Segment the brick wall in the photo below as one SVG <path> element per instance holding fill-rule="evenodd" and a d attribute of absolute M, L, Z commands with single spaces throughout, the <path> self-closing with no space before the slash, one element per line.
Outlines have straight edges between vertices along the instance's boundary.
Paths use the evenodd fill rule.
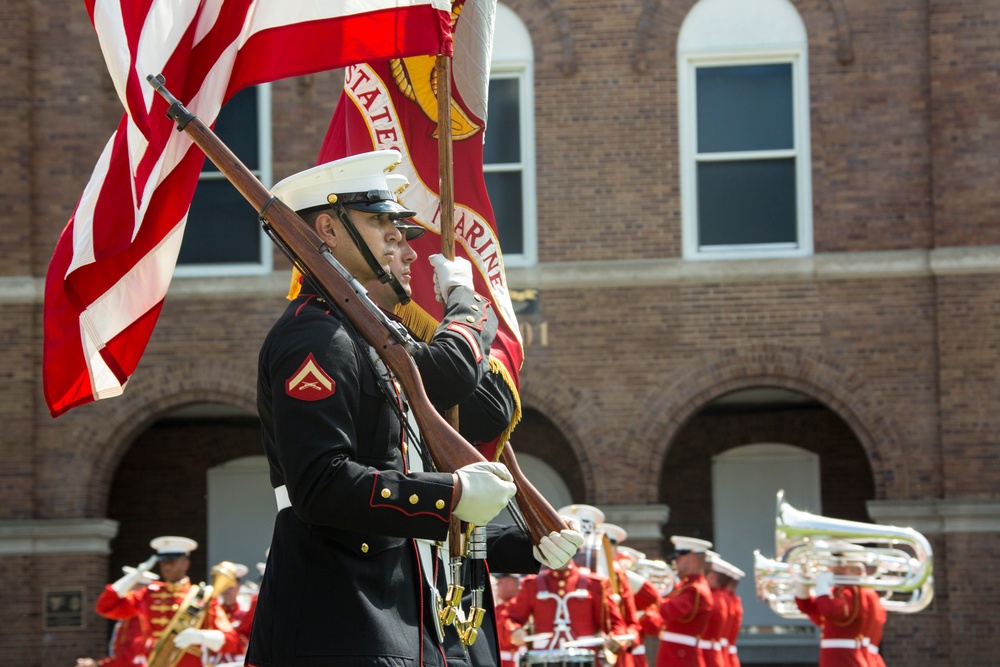
<path fill-rule="evenodd" d="M 548 344 L 529 347 L 521 379 L 526 416 L 513 442 L 562 471 L 575 500 L 597 504 L 669 503 L 672 532 L 709 532 L 712 517 L 684 504 L 706 492 L 710 454 L 755 438 L 783 439 L 821 454 L 825 512 L 865 521 L 864 499 L 996 498 L 998 277 L 971 273 L 935 276 L 922 275 L 675 282 L 665 286 L 545 290 L 537 320 L 548 324 Z M 249 424 L 160 424 L 161 415 L 187 403 L 214 402 L 253 411 L 257 347 L 282 307 L 281 293 L 234 300 L 218 294 L 203 298 L 168 298 L 153 339 L 125 395 L 49 419 L 38 382 L 41 301 L 2 304 L 1 410 L 4 463 L 0 477 L 0 519 L 111 517 L 123 522 L 112 556 L 2 556 L 0 570 L 7 582 L 0 647 L 12 665 L 70 664 L 77 654 L 100 652 L 108 626 L 95 619 L 84 632 L 41 634 L 39 605 L 45 581 L 83 582 L 90 597 L 123 565 L 146 558 L 149 537 L 169 531 L 204 537 L 204 469 L 233 457 L 260 453 L 259 436 Z M 809 36 L 814 232 L 817 253 L 912 250 L 1000 244 L 995 218 L 998 141 L 995 37 L 1000 8 L 969 0 L 934 3 L 794 0 Z M 540 260 L 547 264 L 579 260 L 677 259 L 681 245 L 676 96 L 676 34 L 695 0 L 626 2 L 510 0 L 534 39 L 536 154 Z M 0 96 L 12 130 L 0 142 L 0 275 L 43 277 L 51 251 L 122 112 L 83 6 L 69 0 L 6 4 Z M 940 586 L 933 608 L 915 616 L 891 616 L 884 649 L 888 664 L 975 664 L 989 661 L 988 602 L 1000 576 L 991 567 L 995 533 L 935 538 Z M 278 179 L 314 163 L 336 97 L 340 73 L 327 73 L 273 84 L 274 178 Z M 706 414 L 703 407 L 730 391 L 772 385 L 809 395 L 821 406 L 786 416 Z M 146 500 L 149 469 L 185 492 Z M 839 494 L 848 477 L 863 482 Z M 205 571 L 202 552 L 191 572 Z"/>

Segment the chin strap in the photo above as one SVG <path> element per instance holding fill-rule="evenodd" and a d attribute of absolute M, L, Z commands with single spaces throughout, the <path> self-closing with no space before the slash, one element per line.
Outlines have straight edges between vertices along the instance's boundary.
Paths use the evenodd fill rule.
<path fill-rule="evenodd" d="M 351 238 L 365 260 L 369 267 L 375 274 L 380 283 L 389 283 L 392 279 L 391 273 L 385 271 L 375 258 L 368 245 L 360 234 L 355 226 L 350 220 L 344 207 L 339 204 L 333 204 L 332 207 L 337 214 Z M 397 291 L 397 295 L 401 289 L 401 285 Z"/>
<path fill-rule="evenodd" d="M 399 305 L 405 305 L 411 302 L 411 297 L 407 294 L 405 290 L 394 274 L 390 274 L 390 279 L 388 282 L 394 291 Z"/>

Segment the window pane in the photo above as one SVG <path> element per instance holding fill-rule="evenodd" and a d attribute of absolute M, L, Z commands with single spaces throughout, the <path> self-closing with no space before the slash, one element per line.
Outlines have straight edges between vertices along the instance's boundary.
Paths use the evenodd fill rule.
<path fill-rule="evenodd" d="M 259 169 L 258 132 L 258 124 L 257 87 L 249 87 L 238 92 L 223 107 L 215 124 L 214 131 L 220 138 L 249 169 L 254 170 Z M 218 171 L 207 158 L 203 166 L 203 171 Z"/>
<path fill-rule="evenodd" d="M 700 163 L 698 169 L 699 246 L 797 242 L 795 160 L 790 159 Z"/>
<path fill-rule="evenodd" d="M 500 244 L 504 254 L 520 254 L 524 252 L 524 240 L 523 203 L 521 172 L 496 172 L 485 174 L 485 181 L 495 216 Z"/>
<path fill-rule="evenodd" d="M 791 63 L 780 64 L 718 67 L 701 67 L 697 69 L 697 113 L 698 153 L 786 149 L 794 149 Z"/>
<path fill-rule="evenodd" d="M 485 140 L 484 153 L 484 164 L 504 163 L 520 163 L 521 159 L 520 147 L 521 139 L 520 118 L 519 79 L 491 79 L 489 84 L 488 111 L 488 123 Z"/>
<path fill-rule="evenodd" d="M 256 212 L 227 179 L 200 182 L 196 190 L 177 263 L 184 264 L 260 263 L 261 258 L 259 225 Z"/>

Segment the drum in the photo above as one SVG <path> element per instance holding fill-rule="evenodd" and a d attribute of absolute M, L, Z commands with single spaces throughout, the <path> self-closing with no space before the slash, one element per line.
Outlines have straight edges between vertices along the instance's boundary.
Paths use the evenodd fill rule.
<path fill-rule="evenodd" d="M 520 659 L 519 667 L 534 667 L 538 666 L 553 667 L 568 667 L 584 665 L 595 666 L 595 653 L 590 649 L 569 649 L 533 650 L 527 652 Z"/>

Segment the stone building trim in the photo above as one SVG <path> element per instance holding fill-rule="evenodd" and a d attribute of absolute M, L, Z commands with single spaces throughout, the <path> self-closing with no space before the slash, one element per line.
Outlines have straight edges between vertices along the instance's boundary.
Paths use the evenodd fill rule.
<path fill-rule="evenodd" d="M 0 521 L 0 556 L 76 553 L 111 554 L 110 542 L 118 533 L 118 522 L 110 519 L 95 519 L 20 520 L 12 521 Z"/>
<path fill-rule="evenodd" d="M 506 267 L 506 273 L 510 286 L 515 289 L 597 289 L 682 284 L 742 282 L 748 279 L 763 282 L 816 280 L 875 279 L 1000 274 L 1000 246 L 983 246 L 894 251 L 823 253 L 803 258 L 692 261 L 679 258 L 614 261 L 544 263 L 526 267 Z M 280 294 L 287 290 L 289 275 L 286 270 L 260 276 L 197 278 L 174 278 L 167 295 L 167 300 L 188 299 L 227 300 L 243 295 Z M 0 278 L 0 304 L 42 303 L 45 278 L 20 277 Z"/>
<path fill-rule="evenodd" d="M 959 533 L 1000 533 L 1000 500 L 990 499 L 973 499 L 954 498 L 950 499 L 883 500 L 871 500 L 867 502 L 867 508 L 870 516 L 879 524 L 911 527 L 923 534 L 928 535 Z"/>
<path fill-rule="evenodd" d="M 657 498 L 659 482 L 669 449 L 679 431 L 694 414 L 718 397 L 737 390 L 763 385 L 779 387 L 799 392 L 820 401 L 848 424 L 866 452 L 874 473 L 876 497 L 908 497 L 910 493 L 910 474 L 905 453 L 889 417 L 892 411 L 889 401 L 857 371 L 828 361 L 820 352 L 783 345 L 762 343 L 737 349 L 712 352 L 691 360 L 687 367 L 669 375 L 669 379 L 652 390 L 647 401 L 640 401 L 641 411 L 630 423 L 639 425 L 622 438 L 628 449 L 622 453 L 637 472 L 636 491 L 652 501 Z M 649 465 L 656 460 L 660 465 Z"/>

